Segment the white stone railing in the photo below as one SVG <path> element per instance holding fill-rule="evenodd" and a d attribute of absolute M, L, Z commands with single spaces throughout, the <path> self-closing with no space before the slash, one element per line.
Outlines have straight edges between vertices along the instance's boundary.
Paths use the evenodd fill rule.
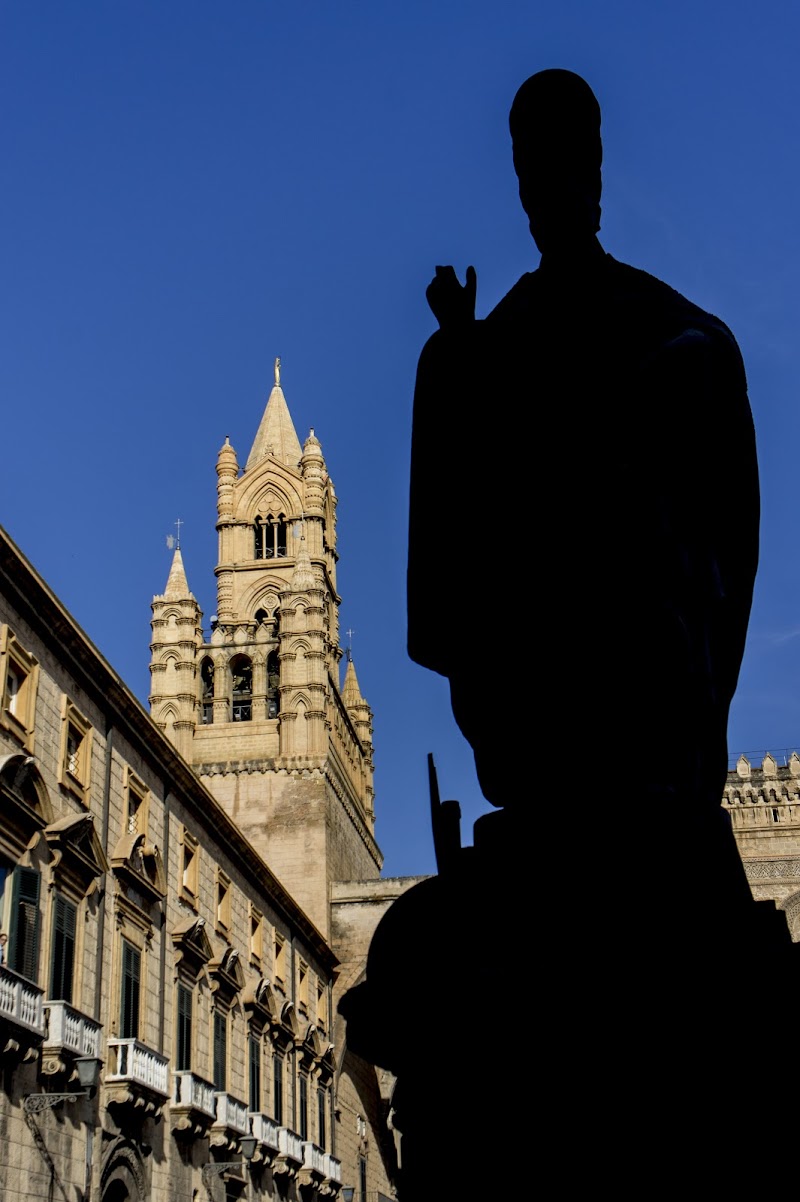
<path fill-rule="evenodd" d="M 167 1097 L 169 1093 L 168 1073 L 169 1065 L 168 1059 L 135 1039 L 108 1039 L 108 1048 L 110 1064 L 105 1076 L 106 1083 L 117 1081 L 133 1081 Z"/>
<path fill-rule="evenodd" d="M 286 1157 L 294 1161 L 299 1165 L 303 1164 L 304 1160 L 303 1151 L 303 1143 L 298 1135 L 286 1128 L 280 1127 L 278 1130 L 278 1144 L 279 1152 Z"/>
<path fill-rule="evenodd" d="M 173 1104 L 180 1107 L 191 1107 L 208 1115 L 212 1118 L 216 1117 L 216 1107 L 215 1094 L 213 1085 L 189 1070 L 178 1070 L 173 1073 L 174 1081 Z"/>
<path fill-rule="evenodd" d="M 331 1182 L 340 1186 L 342 1180 L 341 1173 L 341 1161 L 329 1153 L 324 1153 L 325 1170 L 325 1177 Z"/>
<path fill-rule="evenodd" d="M 315 1144 L 309 1141 L 302 1142 L 303 1163 L 304 1167 L 313 1171 L 321 1176 L 325 1176 L 325 1160 L 323 1151 Z"/>
<path fill-rule="evenodd" d="M 0 966 L 0 1019 L 9 1021 L 26 1030 L 43 1037 L 45 1033 L 45 1024 L 43 1010 L 43 990 L 31 982 L 4 966 Z"/>
<path fill-rule="evenodd" d="M 279 1146 L 278 1133 L 279 1129 L 277 1124 L 274 1120 L 259 1112 L 250 1112 L 252 1134 L 259 1142 L 274 1150 L 278 1150 Z"/>
<path fill-rule="evenodd" d="M 44 1007 L 47 1017 L 46 1045 L 65 1049 L 80 1056 L 98 1057 L 100 1052 L 102 1025 L 80 1012 L 64 1001 L 45 1001 Z"/>
<path fill-rule="evenodd" d="M 245 1104 L 227 1093 L 216 1091 L 214 1095 L 216 1102 L 216 1125 L 224 1126 L 234 1131 L 244 1134 L 249 1134 L 248 1108 Z"/>

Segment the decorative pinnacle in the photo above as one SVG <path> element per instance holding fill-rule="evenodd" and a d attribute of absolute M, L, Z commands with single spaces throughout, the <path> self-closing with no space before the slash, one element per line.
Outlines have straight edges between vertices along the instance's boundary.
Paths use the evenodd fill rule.
<path fill-rule="evenodd" d="M 274 365 L 275 381 L 276 386 L 280 387 L 281 381 L 280 377 L 281 365 L 281 361 L 280 357 L 276 357 Z"/>

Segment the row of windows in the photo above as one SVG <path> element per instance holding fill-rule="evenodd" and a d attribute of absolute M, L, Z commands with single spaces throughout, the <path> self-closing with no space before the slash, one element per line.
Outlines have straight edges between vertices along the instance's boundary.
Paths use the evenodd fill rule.
<path fill-rule="evenodd" d="M 198 840 L 184 827 L 181 832 L 182 860 L 181 897 L 197 910 L 200 855 L 201 849 Z M 232 926 L 232 887 L 230 877 L 218 867 L 215 872 L 214 922 L 216 930 L 227 940 Z M 260 970 L 266 967 L 269 929 L 261 911 L 251 902 L 249 906 L 249 962 Z M 279 990 L 286 992 L 287 955 L 285 939 L 275 930 L 272 934 L 272 980 Z M 301 1014 L 309 1015 L 309 969 L 302 960 L 298 960 L 296 1001 Z M 325 1031 L 328 1025 L 327 992 L 324 983 L 317 979 L 316 990 L 316 1024 Z"/>
<path fill-rule="evenodd" d="M 35 658 L 26 651 L 9 627 L 4 625 L 0 629 L 0 664 L 2 671 L 0 678 L 2 701 L 0 708 L 0 724 L 13 735 L 30 754 L 34 749 L 35 717 L 39 666 Z M 84 805 L 88 805 L 91 765 L 92 732 L 90 724 L 68 697 L 64 696 L 62 703 L 62 737 L 59 761 L 59 783 L 80 800 Z"/>
<path fill-rule="evenodd" d="M 288 1056 L 276 1050 L 269 1051 L 264 1039 L 251 1032 L 248 1036 L 248 1103 L 250 1112 L 270 1111 L 272 1117 L 279 1126 L 284 1124 L 284 1099 Z M 192 1071 L 193 993 L 186 985 L 178 984 L 176 1006 L 177 1020 L 175 1066 L 177 1070 Z M 228 1017 L 218 1009 L 212 1015 L 212 1079 L 215 1090 L 224 1092 L 227 1088 L 228 1036 Z M 309 1095 L 311 1084 L 307 1075 L 298 1069 L 296 1073 L 299 1134 L 303 1140 L 310 1138 Z M 324 1086 L 317 1086 L 316 1142 L 323 1148 L 326 1143 L 329 1096 Z M 266 1058 L 271 1064 L 272 1089 L 266 1089 L 264 1066 Z"/>
<path fill-rule="evenodd" d="M 18 866 L 11 872 L 0 867 L 3 878 L 10 877 L 10 924 L 5 954 L 0 948 L 0 961 L 25 978 L 37 982 L 39 974 L 41 875 L 34 869 Z M 51 908 L 51 946 L 48 999 L 73 1003 L 77 906 L 56 891 Z M 142 952 L 123 937 L 121 943 L 118 1036 L 123 1039 L 141 1039 L 141 1025 Z M 175 1067 L 179 1070 L 193 1070 L 193 991 L 184 984 L 178 983 L 176 999 Z M 215 1008 L 212 1018 L 212 1077 L 215 1090 L 226 1091 L 228 1086 L 228 1015 Z M 251 1033 L 248 1038 L 248 1078 L 250 1111 L 260 1112 L 266 1101 L 262 1089 L 264 1040 Z M 272 1055 L 272 1116 L 280 1126 L 283 1120 L 285 1057 L 275 1050 Z M 298 1070 L 298 1119 L 301 1138 L 308 1138 L 308 1078 Z M 318 1088 L 317 1143 L 325 1145 L 327 1102 L 326 1090 Z M 307 989 L 308 969 L 300 963 L 301 987 Z"/>

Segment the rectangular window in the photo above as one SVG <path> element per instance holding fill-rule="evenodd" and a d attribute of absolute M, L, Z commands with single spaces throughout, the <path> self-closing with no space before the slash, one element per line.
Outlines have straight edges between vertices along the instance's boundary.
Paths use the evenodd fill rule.
<path fill-rule="evenodd" d="M 182 828 L 181 835 L 181 895 L 183 899 L 189 901 L 194 907 L 197 897 L 198 883 L 199 846 L 197 840 L 186 828 Z"/>
<path fill-rule="evenodd" d="M 73 976 L 75 952 L 75 939 L 77 907 L 59 894 L 55 894 L 53 912 L 52 946 L 50 988 L 50 998 L 71 1003 L 73 999 Z"/>
<path fill-rule="evenodd" d="M 144 784 L 129 771 L 126 772 L 126 830 L 128 834 L 147 834 L 147 800 L 148 792 Z"/>
<path fill-rule="evenodd" d="M 298 1004 L 301 1014 L 307 1015 L 308 1011 L 308 967 L 300 960 L 298 971 Z"/>
<path fill-rule="evenodd" d="M 40 919 L 39 907 L 40 877 L 38 871 L 18 866 L 13 873 L 8 952 L 8 967 L 33 982 L 38 982 L 38 970 Z"/>
<path fill-rule="evenodd" d="M 88 805 L 88 800 L 91 757 L 91 728 L 89 723 L 79 712 L 69 699 L 65 697 L 62 711 L 63 729 L 60 782 L 84 803 Z"/>
<path fill-rule="evenodd" d="M 281 990 L 285 990 L 286 955 L 285 948 L 285 943 L 282 937 L 276 933 L 274 945 L 274 982 Z"/>
<path fill-rule="evenodd" d="M 192 994 L 191 989 L 180 983 L 177 987 L 177 1022 L 176 1045 L 176 1069 L 181 1070 L 191 1070 L 192 1033 Z"/>
<path fill-rule="evenodd" d="M 326 1092 L 323 1088 L 319 1088 L 317 1092 L 318 1128 L 318 1144 L 324 1151 L 326 1144 L 326 1129 L 327 1097 Z"/>
<path fill-rule="evenodd" d="M 283 1123 L 283 1058 L 276 1054 L 273 1057 L 273 1118 L 280 1127 Z"/>
<path fill-rule="evenodd" d="M 224 1092 L 227 1087 L 227 1017 L 216 1010 L 213 1017 L 213 1081 L 215 1090 Z"/>
<path fill-rule="evenodd" d="M 318 981 L 317 988 L 317 1025 L 324 1033 L 327 1029 L 328 1019 L 327 992 L 325 986 Z"/>
<path fill-rule="evenodd" d="M 21 645 L 8 627 L 4 625 L 0 630 L 0 724 L 13 733 L 29 751 L 33 751 L 33 734 L 35 710 L 35 699 L 38 676 L 38 663 Z"/>
<path fill-rule="evenodd" d="M 141 952 L 123 939 L 122 944 L 122 964 L 120 1010 L 120 1038 L 139 1038 L 140 985 L 141 981 Z"/>
<path fill-rule="evenodd" d="M 300 1073 L 299 1078 L 299 1114 L 300 1138 L 305 1142 L 308 1138 L 308 1082 L 305 1074 Z"/>
<path fill-rule="evenodd" d="M 365 1158 L 361 1156 L 359 1163 L 359 1196 L 360 1202 L 367 1202 L 367 1163 Z"/>
<path fill-rule="evenodd" d="M 260 911 L 251 904 L 250 909 L 250 963 L 260 966 L 263 953 L 263 917 Z"/>
<path fill-rule="evenodd" d="M 216 902 L 216 928 L 226 933 L 230 930 L 231 920 L 231 882 L 225 873 L 218 869 L 216 884 L 217 895 Z"/>
<path fill-rule="evenodd" d="M 261 1041 L 252 1034 L 249 1039 L 249 1108 L 251 1112 L 258 1113 L 261 1109 Z"/>

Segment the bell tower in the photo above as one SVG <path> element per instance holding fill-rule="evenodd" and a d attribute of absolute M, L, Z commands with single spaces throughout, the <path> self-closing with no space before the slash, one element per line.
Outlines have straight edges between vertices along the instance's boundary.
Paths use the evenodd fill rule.
<path fill-rule="evenodd" d="M 280 359 L 276 359 L 274 384 L 243 471 L 227 437 L 217 457 L 218 520 L 217 607 L 207 642 L 200 636 L 195 643 L 191 690 L 191 734 L 186 751 L 159 716 L 169 700 L 160 691 L 151 711 L 259 853 L 327 939 L 330 933 L 329 900 L 332 881 L 378 878 L 383 860 L 374 837 L 372 712 L 360 692 L 349 655 L 344 685 L 340 688 L 339 596 L 336 590 L 336 494 L 313 428 L 301 448 L 281 385 Z M 152 662 L 154 683 L 162 669 Z"/>

